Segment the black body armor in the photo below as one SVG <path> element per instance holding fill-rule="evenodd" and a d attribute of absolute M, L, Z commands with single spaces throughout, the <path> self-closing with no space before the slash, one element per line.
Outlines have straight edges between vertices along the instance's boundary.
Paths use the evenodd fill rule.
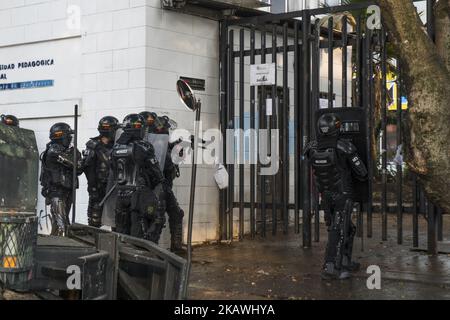
<path fill-rule="evenodd" d="M 318 140 L 307 144 L 303 154 L 308 158 L 314 174 L 316 186 L 322 198 L 322 204 L 329 233 L 323 277 L 327 279 L 338 278 L 344 279 L 349 277 L 349 272 L 355 269 L 356 264 L 351 261 L 354 237 L 357 229 L 352 222 L 353 202 L 353 178 L 363 181 L 367 179 L 367 169 L 357 152 L 356 148 L 350 141 L 339 139 L 340 120 L 334 115 L 327 114 L 321 117 L 318 122 Z"/>
<path fill-rule="evenodd" d="M 316 141 L 309 144 L 306 149 L 306 152 L 310 161 L 316 181 L 317 187 L 320 193 L 341 193 L 351 195 L 353 191 L 353 185 L 352 178 L 365 179 L 367 175 L 367 170 L 364 164 L 357 154 L 357 150 L 351 142 L 343 140 L 337 140 L 335 147 L 329 147 L 321 148 L 320 144 Z"/>
<path fill-rule="evenodd" d="M 53 141 L 48 144 L 46 149 L 41 155 L 41 160 L 42 166 L 40 180 L 42 187 L 42 194 L 46 199 L 46 205 L 50 205 L 52 220 L 52 235 L 63 236 L 66 228 L 69 224 L 69 213 L 72 203 L 72 196 L 73 188 L 78 188 L 78 178 L 73 186 L 73 159 L 74 147 L 66 147 L 59 143 Z M 78 175 L 82 173 L 81 160 L 77 165 L 77 171 Z M 77 150 L 78 155 L 77 159 L 81 159 L 81 153 Z"/>
<path fill-rule="evenodd" d="M 123 189 L 135 190 L 141 187 L 146 186 L 152 188 L 163 182 L 164 178 L 159 167 L 158 162 L 155 156 L 153 148 L 151 144 L 141 140 L 133 140 L 126 144 L 121 144 L 120 139 L 114 147 L 112 153 L 112 165 L 118 185 L 118 190 Z"/>
<path fill-rule="evenodd" d="M 184 211 L 180 207 L 173 190 L 173 182 L 175 178 L 179 177 L 180 174 L 178 165 L 174 164 L 172 160 L 172 151 L 174 147 L 183 141 L 179 140 L 172 143 L 169 142 L 165 158 L 163 173 L 165 179 L 163 184 L 165 196 L 166 209 L 169 219 L 169 227 L 171 235 L 171 251 L 182 253 L 182 240 Z M 140 114 L 146 121 L 146 125 L 148 133 L 153 134 L 161 134 L 170 135 L 170 119 L 167 117 L 158 117 L 156 113 L 147 112 L 143 112 Z"/>
<path fill-rule="evenodd" d="M 45 151 L 41 155 L 42 168 L 40 180 L 42 187 L 42 195 L 45 197 L 50 197 L 54 194 L 72 192 L 73 187 L 77 188 L 79 187 L 77 178 L 76 185 L 73 186 L 73 157 L 74 149 L 73 147 L 67 148 L 60 144 L 55 142 L 50 142 L 47 146 Z M 81 174 L 82 170 L 81 162 L 79 161 L 77 168 L 78 174 Z M 77 150 L 78 157 L 77 158 L 81 160 L 81 153 Z"/>
<path fill-rule="evenodd" d="M 164 176 L 167 181 L 167 182 L 172 189 L 173 185 L 173 181 L 177 178 L 180 177 L 180 172 L 179 165 L 174 163 L 172 159 L 172 155 L 173 149 L 177 144 L 181 143 L 181 140 L 169 144 L 166 156 L 166 160 L 164 166 Z"/>
<path fill-rule="evenodd" d="M 166 197 L 167 211 L 169 219 L 169 227 L 171 235 L 171 251 L 176 252 L 182 252 L 182 242 L 183 222 L 184 212 L 179 205 L 179 204 L 173 191 L 173 180 L 177 177 L 179 177 L 179 167 L 173 163 L 171 155 L 173 149 L 170 146 L 166 155 L 166 159 L 164 168 L 165 184 L 165 193 Z"/>
<path fill-rule="evenodd" d="M 155 155 L 152 145 L 135 137 L 130 136 L 125 132 L 114 146 L 111 157 L 111 163 L 115 181 L 117 186 L 116 223 L 117 232 L 143 238 L 158 243 L 163 228 L 165 223 L 165 198 L 163 188 L 164 178 Z"/>
<path fill-rule="evenodd" d="M 101 226 L 101 221 L 103 208 L 100 203 L 106 195 L 108 179 L 110 171 L 110 160 L 113 144 L 104 144 L 101 140 L 101 136 L 93 138 L 87 142 L 85 151 L 83 153 L 83 168 L 87 179 L 88 185 L 89 200 L 88 209 L 88 218 L 90 226 L 99 227 Z"/>

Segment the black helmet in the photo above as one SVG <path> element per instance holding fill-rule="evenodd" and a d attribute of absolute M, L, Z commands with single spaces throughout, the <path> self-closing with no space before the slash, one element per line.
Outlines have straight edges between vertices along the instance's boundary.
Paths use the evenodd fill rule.
<path fill-rule="evenodd" d="M 171 126 L 170 123 L 170 118 L 167 116 L 163 116 L 158 118 L 159 121 L 157 129 L 157 132 L 161 134 L 169 134 L 169 130 Z"/>
<path fill-rule="evenodd" d="M 119 122 L 117 118 L 111 116 L 108 116 L 104 117 L 99 121 L 98 130 L 102 137 L 103 136 L 112 139 L 116 138 L 115 137 L 116 132 L 118 128 Z"/>
<path fill-rule="evenodd" d="M 144 118 L 146 125 L 147 129 L 148 127 L 148 132 L 153 133 L 156 129 L 158 125 L 158 121 L 159 122 L 157 114 L 153 112 L 145 111 L 138 114 L 140 115 Z"/>
<path fill-rule="evenodd" d="M 317 124 L 317 129 L 319 136 L 335 136 L 339 134 L 341 126 L 341 120 L 334 114 L 325 114 L 320 117 Z"/>
<path fill-rule="evenodd" d="M 50 138 L 52 141 L 56 141 L 67 147 L 69 146 L 72 141 L 72 136 L 74 132 L 68 124 L 64 123 L 56 123 L 51 127 L 50 132 Z"/>
<path fill-rule="evenodd" d="M 10 115 L 2 115 L 1 118 L 1 122 L 6 125 L 11 126 L 18 127 L 19 125 L 19 121 L 16 116 Z"/>
<path fill-rule="evenodd" d="M 146 125 L 145 120 L 141 115 L 137 114 L 130 114 L 124 118 L 122 126 L 125 133 L 129 134 L 132 137 L 140 139 L 143 139 L 145 135 Z"/>

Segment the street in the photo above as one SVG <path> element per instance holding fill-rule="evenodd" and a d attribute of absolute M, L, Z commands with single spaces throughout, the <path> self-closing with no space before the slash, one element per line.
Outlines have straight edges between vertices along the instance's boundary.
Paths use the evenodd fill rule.
<path fill-rule="evenodd" d="M 301 249 L 301 235 L 294 235 L 269 237 L 265 240 L 259 239 L 216 245 L 207 245 L 195 248 L 193 255 L 194 259 L 190 288 L 190 299 L 236 299 L 240 300 L 255 299 L 288 299 L 299 300 L 344 299 L 369 300 L 376 299 L 388 300 L 397 299 L 450 299 L 450 254 L 442 254 L 436 257 L 429 256 L 425 253 L 410 250 L 412 239 L 410 234 L 405 233 L 404 245 L 397 246 L 395 220 L 393 216 L 389 219 L 389 242 L 381 243 L 380 220 L 374 217 L 374 239 L 364 239 L 365 252 L 361 252 L 361 238 L 355 238 L 354 258 L 362 264 L 362 269 L 349 281 L 326 282 L 320 279 L 320 274 L 326 238 L 324 226 L 321 231 L 321 242 L 313 244 L 313 249 Z M 369 265 L 377 265 L 381 268 L 382 278 L 382 290 L 369 290 L 365 284 L 369 276 L 366 272 Z M 426 221 L 420 217 L 421 245 L 426 246 Z M 410 216 L 405 216 L 405 230 L 410 230 Z M 440 249 L 444 250 L 450 239 L 445 239 Z M 445 216 L 444 225 L 448 226 L 450 216 Z"/>

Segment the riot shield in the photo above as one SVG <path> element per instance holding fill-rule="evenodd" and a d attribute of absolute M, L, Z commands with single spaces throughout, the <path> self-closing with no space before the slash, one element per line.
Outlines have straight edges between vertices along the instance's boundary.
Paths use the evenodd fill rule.
<path fill-rule="evenodd" d="M 11 212 L 34 213 L 36 212 L 38 188 L 39 155 L 35 135 L 33 131 L 11 126 L 0 124 L 0 174 L 1 178 L 0 191 L 0 212 Z"/>
<path fill-rule="evenodd" d="M 115 212 L 117 196 L 117 191 L 114 189 L 111 194 L 105 202 L 103 206 L 102 224 L 108 226 L 115 227 Z M 107 187 L 107 193 L 115 187 L 115 180 L 114 173 L 110 170 Z M 120 128 L 116 131 L 115 142 L 119 139 L 123 132 L 123 129 Z"/>
<path fill-rule="evenodd" d="M 322 115 L 330 113 L 336 114 L 341 120 L 342 124 L 341 129 L 340 138 L 352 142 L 355 146 L 360 157 L 363 160 L 366 167 L 370 160 L 368 152 L 369 148 L 369 142 L 367 128 L 367 114 L 363 108 L 354 107 L 350 108 L 342 108 L 322 109 L 316 112 L 316 123 Z M 354 177 L 353 181 L 354 187 L 354 202 L 367 203 L 369 194 L 369 182 L 362 182 Z"/>
<path fill-rule="evenodd" d="M 155 152 L 156 157 L 159 163 L 159 164 L 161 171 L 164 171 L 166 156 L 168 149 L 169 139 L 169 135 L 167 134 L 156 134 L 150 133 L 146 135 L 145 140 L 149 142 L 153 145 Z"/>

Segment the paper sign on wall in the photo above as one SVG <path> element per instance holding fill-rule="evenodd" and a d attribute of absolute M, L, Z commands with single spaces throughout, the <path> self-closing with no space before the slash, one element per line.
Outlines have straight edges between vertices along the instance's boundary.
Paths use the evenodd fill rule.
<path fill-rule="evenodd" d="M 273 105 L 272 101 L 273 102 L 272 98 L 268 98 L 267 100 L 266 98 L 266 116 L 272 116 L 273 114 Z"/>
<path fill-rule="evenodd" d="M 271 63 L 269 64 L 259 64 L 251 65 L 250 70 L 250 85 L 254 86 L 269 85 L 276 85 L 276 63 Z"/>

